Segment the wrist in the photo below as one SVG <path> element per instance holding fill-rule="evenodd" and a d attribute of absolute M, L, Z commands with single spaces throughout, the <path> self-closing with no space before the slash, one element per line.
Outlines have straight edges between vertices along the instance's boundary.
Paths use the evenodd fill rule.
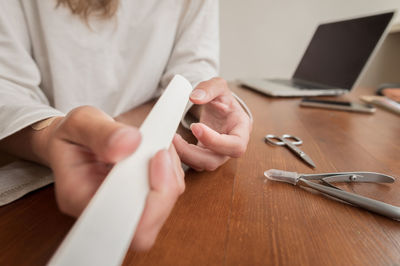
<path fill-rule="evenodd" d="M 47 166 L 50 166 L 49 147 L 54 136 L 55 129 L 64 117 L 50 117 L 52 118 L 45 119 L 36 123 L 32 124 L 29 128 L 31 137 L 31 149 L 34 160 L 38 162 Z"/>

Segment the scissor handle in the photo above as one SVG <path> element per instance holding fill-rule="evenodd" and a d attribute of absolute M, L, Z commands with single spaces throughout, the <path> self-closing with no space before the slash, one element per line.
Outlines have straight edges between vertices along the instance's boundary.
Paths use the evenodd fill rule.
<path fill-rule="evenodd" d="M 281 135 L 283 136 L 278 136 L 271 134 L 267 134 L 265 137 L 265 139 L 268 143 L 279 146 L 283 146 L 287 144 L 283 141 L 284 138 L 286 142 L 289 142 L 293 144 L 294 145 L 299 145 L 303 143 L 303 141 L 299 138 L 295 136 L 287 134 Z M 293 139 L 296 141 L 290 141 L 286 139 Z M 274 139 L 276 140 L 280 140 L 278 141 L 274 141 Z"/>

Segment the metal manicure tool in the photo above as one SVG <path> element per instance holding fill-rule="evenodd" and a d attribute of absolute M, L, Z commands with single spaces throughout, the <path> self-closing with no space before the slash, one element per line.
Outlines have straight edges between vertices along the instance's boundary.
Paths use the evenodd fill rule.
<path fill-rule="evenodd" d="M 330 196 L 348 203 L 396 220 L 400 220 L 400 208 L 383 202 L 345 191 L 331 184 L 331 182 L 358 182 L 381 183 L 394 183 L 395 179 L 393 177 L 379 173 L 369 172 L 342 172 L 334 173 L 312 174 L 300 174 L 295 172 L 291 172 L 273 169 L 271 169 L 264 172 L 265 177 L 271 180 L 278 181 L 311 188 Z M 321 181 L 319 183 L 313 182 L 311 180 Z"/>
<path fill-rule="evenodd" d="M 315 164 L 309 156 L 296 146 L 302 144 L 303 142 L 301 139 L 295 136 L 291 135 L 285 134 L 281 136 L 271 135 L 273 134 L 269 134 L 265 136 L 265 140 L 269 143 L 273 145 L 280 146 L 285 146 L 293 152 L 304 161 L 308 164 L 314 168 L 316 167 Z M 288 139 L 292 139 L 296 141 L 291 141 Z M 277 140 L 279 141 L 273 141 L 275 140 L 273 139 Z"/>

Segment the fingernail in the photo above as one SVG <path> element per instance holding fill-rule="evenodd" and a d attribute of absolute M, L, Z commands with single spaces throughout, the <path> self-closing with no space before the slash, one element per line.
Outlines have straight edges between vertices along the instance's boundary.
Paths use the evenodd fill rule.
<path fill-rule="evenodd" d="M 168 168 L 172 166 L 172 161 L 170 153 L 169 154 L 168 150 L 163 150 L 162 153 L 163 159 L 165 163 Z"/>
<path fill-rule="evenodd" d="M 190 127 L 193 133 L 197 138 L 201 137 L 203 133 L 203 129 L 199 126 L 197 124 L 193 123 Z"/>
<path fill-rule="evenodd" d="M 204 90 L 198 89 L 196 90 L 195 90 L 191 93 L 190 98 L 193 99 L 198 100 L 202 100 L 204 97 L 205 99 L 206 93 Z"/>
<path fill-rule="evenodd" d="M 171 171 L 171 170 L 173 167 L 172 160 L 171 156 L 167 150 L 163 150 L 162 153 L 162 158 L 164 162 L 164 169 L 167 171 Z M 164 177 L 161 182 L 162 182 L 162 186 L 163 188 L 167 188 L 170 184 L 171 180 L 171 175 L 169 174 L 165 174 Z"/>

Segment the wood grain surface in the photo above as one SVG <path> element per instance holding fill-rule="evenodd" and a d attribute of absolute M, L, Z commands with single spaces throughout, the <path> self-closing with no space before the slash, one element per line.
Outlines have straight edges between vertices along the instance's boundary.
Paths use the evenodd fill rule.
<path fill-rule="evenodd" d="M 303 173 L 317 173 L 343 171 L 369 171 L 385 173 L 399 179 L 393 184 L 362 184 L 340 185 L 344 189 L 400 206 L 400 116 L 378 109 L 374 115 L 311 108 L 299 107 L 299 98 L 275 99 L 231 84 L 232 88 L 246 101 L 254 115 L 254 124 L 247 152 L 241 159 L 232 159 L 214 172 L 197 172 L 189 170 L 186 175 L 187 190 L 179 199 L 171 215 L 164 226 L 153 249 L 144 253 L 129 251 L 123 265 L 400 265 L 400 222 L 342 203 L 288 184 L 266 181 L 262 172 L 272 168 Z M 0 265 L 45 265 L 71 227 L 74 220 L 60 213 L 56 205 L 53 186 L 48 186 L 0 209 Z M 317 166 L 314 171 L 297 158 L 287 149 L 266 144 L 262 138 L 267 134 L 293 134 L 305 141 L 300 148 L 313 159 Z M 148 104 L 119 119 L 138 126 L 152 106 Z M 359 88 L 355 94 L 347 97 L 354 98 L 362 92 Z"/>

